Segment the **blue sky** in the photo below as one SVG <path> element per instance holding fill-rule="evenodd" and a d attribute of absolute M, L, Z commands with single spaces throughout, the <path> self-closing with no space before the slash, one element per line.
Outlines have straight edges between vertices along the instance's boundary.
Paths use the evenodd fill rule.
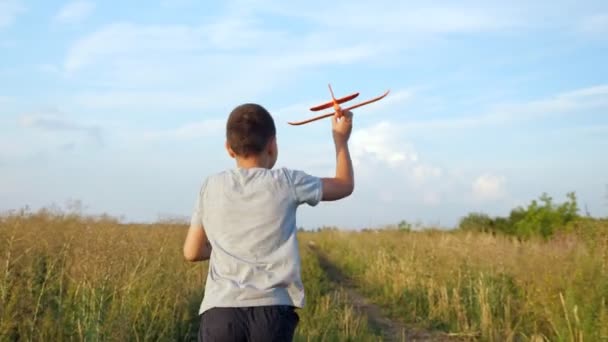
<path fill-rule="evenodd" d="M 375 96 L 390 88 L 391 94 L 382 101 L 355 111 L 355 125 L 351 142 L 357 184 L 355 192 L 348 200 L 300 209 L 299 226 L 314 227 L 329 224 L 353 229 L 407 221 L 450 226 L 471 211 L 505 216 L 513 207 L 526 204 L 546 192 L 560 202 L 572 190 L 593 216 L 607 216 L 608 157 L 608 4 L 604 1 L 423 1 L 333 2 L 228 1 L 217 4 L 188 0 L 132 2 L 112 1 L 42 1 L 0 0 L 0 210 L 36 208 L 80 199 L 90 213 L 105 213 L 138 221 L 151 221 L 164 216 L 189 216 L 201 181 L 208 175 L 235 166 L 223 148 L 225 118 L 238 103 L 257 102 L 269 108 L 276 120 L 280 150 L 278 165 L 301 169 L 318 176 L 331 176 L 335 170 L 329 119 L 295 128 L 285 122 L 310 117 L 309 107 L 328 99 L 328 82 L 340 96 L 359 90 L 361 98 Z"/>

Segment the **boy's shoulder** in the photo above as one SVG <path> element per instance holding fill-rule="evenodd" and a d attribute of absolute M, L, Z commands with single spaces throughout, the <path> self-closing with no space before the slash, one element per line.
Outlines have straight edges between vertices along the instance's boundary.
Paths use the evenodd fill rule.
<path fill-rule="evenodd" d="M 266 186 L 276 186 L 271 184 L 281 184 L 276 188 L 290 188 L 289 192 L 298 203 L 307 203 L 314 206 L 322 199 L 322 182 L 320 177 L 313 176 L 303 171 L 285 167 L 271 169 L 264 169 L 260 168 L 250 169 L 237 168 L 224 170 L 210 175 L 206 177 L 201 188 L 201 195 L 209 190 L 214 191 L 220 191 L 224 192 L 231 188 L 240 193 L 244 187 L 254 184 Z"/>
<path fill-rule="evenodd" d="M 237 176 L 248 174 L 257 174 L 261 175 L 265 174 L 274 175 L 288 176 L 297 175 L 304 175 L 311 176 L 308 172 L 298 169 L 291 168 L 287 167 L 280 167 L 271 169 L 261 168 L 253 168 L 249 169 L 243 168 L 234 168 L 218 171 L 207 176 L 206 177 L 207 180 L 214 179 Z"/>
<path fill-rule="evenodd" d="M 312 182 L 320 181 L 319 177 L 314 176 L 307 172 L 299 169 L 290 168 L 286 167 L 282 167 L 268 171 L 273 171 L 273 175 L 284 177 L 290 184 L 290 185 L 294 186 L 303 181 Z"/>
<path fill-rule="evenodd" d="M 250 169 L 240 168 L 225 169 L 206 176 L 203 182 L 203 186 L 233 181 L 237 179 L 246 179 L 250 180 L 255 179 L 267 179 L 271 181 L 284 181 L 293 186 L 303 182 L 320 182 L 320 178 L 312 175 L 305 171 L 287 167 L 272 168 L 274 169 L 254 168 Z"/>

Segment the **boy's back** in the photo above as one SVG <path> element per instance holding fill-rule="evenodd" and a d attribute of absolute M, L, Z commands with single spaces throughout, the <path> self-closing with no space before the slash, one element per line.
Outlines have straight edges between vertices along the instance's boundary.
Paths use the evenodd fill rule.
<path fill-rule="evenodd" d="M 336 177 L 317 178 L 300 171 L 285 169 L 273 169 L 279 154 L 273 117 L 262 107 L 255 104 L 245 104 L 234 109 L 228 119 L 226 130 L 226 149 L 229 155 L 236 160 L 237 168 L 208 177 L 201 187 L 184 246 L 184 257 L 190 261 L 210 260 L 204 297 L 200 309 L 201 316 L 199 339 L 206 341 L 288 341 L 292 339 L 299 320 L 295 308 L 304 306 L 304 292 L 300 272 L 300 260 L 296 234 L 296 211 L 298 206 L 305 203 L 314 206 L 320 201 L 333 201 L 349 196 L 354 188 L 354 176 L 347 142 L 352 128 L 352 112 L 339 113 L 333 118 L 332 130 L 336 151 Z"/>
<path fill-rule="evenodd" d="M 207 279 L 205 292 L 213 295 L 204 297 L 200 310 L 200 314 L 213 307 L 241 307 L 275 305 L 285 305 L 302 307 L 304 303 L 304 292 L 300 275 L 298 246 L 296 236 L 296 208 L 303 203 L 315 206 L 321 199 L 322 191 L 320 178 L 310 176 L 303 172 L 285 169 L 245 168 L 237 168 L 208 177 L 202 187 L 192 220 L 196 224 L 203 224 L 212 249 L 213 257 Z"/>

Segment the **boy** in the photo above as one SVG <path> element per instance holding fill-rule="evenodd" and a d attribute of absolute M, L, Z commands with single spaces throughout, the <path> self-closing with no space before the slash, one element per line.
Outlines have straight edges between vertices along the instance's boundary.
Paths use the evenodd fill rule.
<path fill-rule="evenodd" d="M 234 108 L 228 119 L 226 129 L 226 148 L 229 155 L 236 160 L 237 167 L 208 177 L 201 187 L 183 250 L 185 259 L 189 261 L 210 260 L 204 297 L 199 311 L 201 315 L 199 341 L 291 341 L 300 318 L 294 310 L 304 306 L 304 290 L 301 278 L 299 252 L 296 235 L 296 209 L 300 204 L 317 205 L 319 201 L 333 201 L 349 196 L 354 190 L 353 168 L 347 143 L 352 129 L 352 112 L 345 112 L 332 118 L 333 137 L 336 150 L 336 175 L 332 178 L 318 178 L 302 172 L 284 168 L 272 169 L 277 159 L 278 151 L 274 121 L 266 109 L 256 104 L 245 104 Z"/>

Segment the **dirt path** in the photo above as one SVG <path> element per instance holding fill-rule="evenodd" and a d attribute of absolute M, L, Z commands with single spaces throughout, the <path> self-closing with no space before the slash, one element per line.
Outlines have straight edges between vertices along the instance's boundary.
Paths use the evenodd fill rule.
<path fill-rule="evenodd" d="M 383 314 L 381 308 L 359 293 L 353 281 L 347 276 L 334 264 L 313 244 L 309 244 L 308 246 L 318 258 L 321 267 L 326 273 L 331 281 L 343 288 L 351 304 L 356 311 L 366 316 L 370 326 L 380 332 L 384 341 L 462 341 L 446 335 L 439 332 L 429 332 L 409 327 L 398 321 L 390 319 Z"/>

